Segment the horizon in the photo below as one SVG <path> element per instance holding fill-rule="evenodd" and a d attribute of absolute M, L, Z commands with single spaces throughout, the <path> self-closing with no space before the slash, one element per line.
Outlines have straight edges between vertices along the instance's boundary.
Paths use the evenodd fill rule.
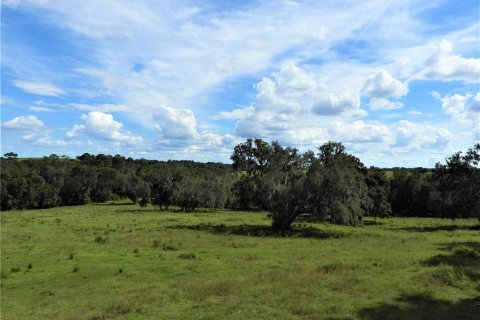
<path fill-rule="evenodd" d="M 53 154 L 73 157 L 86 153 L 119 155 L 140 159 L 229 163 L 234 146 L 252 136 L 307 151 L 330 140 L 340 141 L 368 167 L 395 168 L 431 168 L 457 151 L 465 151 L 480 141 L 480 78 L 479 1 L 425 3 L 419 0 L 399 3 L 378 1 L 321 3 L 306 1 L 280 1 L 273 4 L 265 1 L 230 2 L 226 3 L 182 1 L 155 3 L 143 2 L 80 1 L 76 4 L 58 1 L 11 0 L 2 2 L 1 141 L 1 153 L 16 152 L 24 159 Z"/>

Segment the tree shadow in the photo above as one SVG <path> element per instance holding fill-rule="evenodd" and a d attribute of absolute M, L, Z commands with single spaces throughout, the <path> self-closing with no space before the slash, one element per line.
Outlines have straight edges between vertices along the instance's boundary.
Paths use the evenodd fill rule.
<path fill-rule="evenodd" d="M 426 232 L 447 231 L 467 230 L 471 231 L 476 230 L 480 230 L 480 224 L 476 225 L 453 225 L 435 226 L 413 227 L 409 227 L 393 228 L 397 230 L 402 230 L 414 232 Z"/>
<path fill-rule="evenodd" d="M 134 203 L 130 202 L 120 202 L 108 201 L 110 202 L 98 203 L 92 203 L 92 206 L 128 206 L 135 205 Z"/>
<path fill-rule="evenodd" d="M 480 280 L 480 242 L 468 241 L 470 242 L 463 242 L 445 243 L 440 245 L 440 249 L 449 253 L 447 254 L 439 254 L 424 261 L 424 265 L 431 266 L 448 265 L 462 268 L 464 274 L 474 281 Z"/>
<path fill-rule="evenodd" d="M 116 213 L 130 213 L 139 214 L 149 212 L 156 212 L 160 213 L 167 212 L 165 211 L 159 211 L 161 210 L 150 208 L 152 209 L 144 209 L 138 208 L 140 209 L 129 209 L 119 210 L 115 210 Z"/>
<path fill-rule="evenodd" d="M 332 238 L 340 238 L 346 236 L 346 234 L 342 232 L 330 230 L 321 230 L 313 227 L 301 226 L 295 226 L 290 230 L 282 232 L 274 231 L 270 226 L 262 225 L 238 225 L 228 226 L 224 224 L 219 224 L 217 225 L 200 223 L 196 225 L 176 225 L 170 226 L 167 228 L 199 231 L 203 231 L 215 234 L 251 236 L 256 237 L 280 237 L 303 238 L 325 239 Z"/>
<path fill-rule="evenodd" d="M 395 303 L 384 303 L 374 307 L 367 308 L 360 310 L 359 315 L 360 319 L 369 320 L 379 319 L 384 320 L 402 319 L 417 320 L 424 320 L 428 319 L 443 320 L 441 319 L 450 320 L 458 319 L 467 320 L 478 320 L 480 316 L 480 296 L 473 298 L 461 300 L 457 302 L 453 302 L 435 299 L 426 295 L 417 294 L 415 295 L 403 295 L 396 300 Z"/>
<path fill-rule="evenodd" d="M 385 223 L 384 221 L 370 220 L 364 220 L 363 223 L 363 225 L 367 226 L 370 225 L 384 225 Z"/>

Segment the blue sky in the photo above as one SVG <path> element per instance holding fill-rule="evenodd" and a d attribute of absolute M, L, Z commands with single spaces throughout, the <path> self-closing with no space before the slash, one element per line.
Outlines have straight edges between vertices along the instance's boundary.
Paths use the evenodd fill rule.
<path fill-rule="evenodd" d="M 341 141 L 367 165 L 386 166 L 430 166 L 456 151 L 465 150 L 480 140 L 480 98 L 479 1 L 245 1 L 84 1 L 2 0 L 1 23 L 1 143 L 2 153 L 13 151 L 24 157 L 48 155 L 52 153 L 74 157 L 85 152 L 115 154 L 152 159 L 185 159 L 228 162 L 233 146 L 249 137 L 257 137 L 306 150 L 311 149 L 329 140 Z"/>

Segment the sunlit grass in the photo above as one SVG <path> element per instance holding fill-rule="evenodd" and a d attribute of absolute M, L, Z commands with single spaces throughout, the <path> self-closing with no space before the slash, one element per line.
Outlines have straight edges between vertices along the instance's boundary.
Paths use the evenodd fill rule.
<path fill-rule="evenodd" d="M 217 211 L 196 212 L 192 214 L 158 211 L 151 207 L 143 208 L 122 202 L 115 205 L 93 205 L 42 210 L 2 212 L 1 319 L 318 319 L 365 319 L 402 318 L 421 319 L 433 314 L 435 319 L 450 319 L 461 313 L 465 319 L 476 319 L 478 303 L 474 298 L 480 296 L 480 247 L 478 222 L 474 220 L 457 220 L 453 225 L 450 220 L 412 218 L 396 218 L 385 220 L 367 220 L 365 225 L 356 228 L 301 221 L 295 224 L 293 231 L 283 237 L 269 232 L 270 221 L 265 213 Z"/>

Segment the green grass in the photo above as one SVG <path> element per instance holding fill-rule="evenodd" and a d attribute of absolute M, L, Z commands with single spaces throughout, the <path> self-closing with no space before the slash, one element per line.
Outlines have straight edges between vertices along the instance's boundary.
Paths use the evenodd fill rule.
<path fill-rule="evenodd" d="M 409 219 L 367 220 L 364 226 L 355 228 L 302 222 L 296 223 L 292 232 L 280 238 L 269 231 L 270 221 L 265 213 L 232 212 L 228 211 L 185 213 L 166 212 L 120 203 L 116 205 L 94 205 L 1 213 L 1 319 L 8 319 L 478 319 L 480 302 L 480 254 L 479 229 L 475 220 L 457 220 L 454 226 L 449 220 Z"/>

